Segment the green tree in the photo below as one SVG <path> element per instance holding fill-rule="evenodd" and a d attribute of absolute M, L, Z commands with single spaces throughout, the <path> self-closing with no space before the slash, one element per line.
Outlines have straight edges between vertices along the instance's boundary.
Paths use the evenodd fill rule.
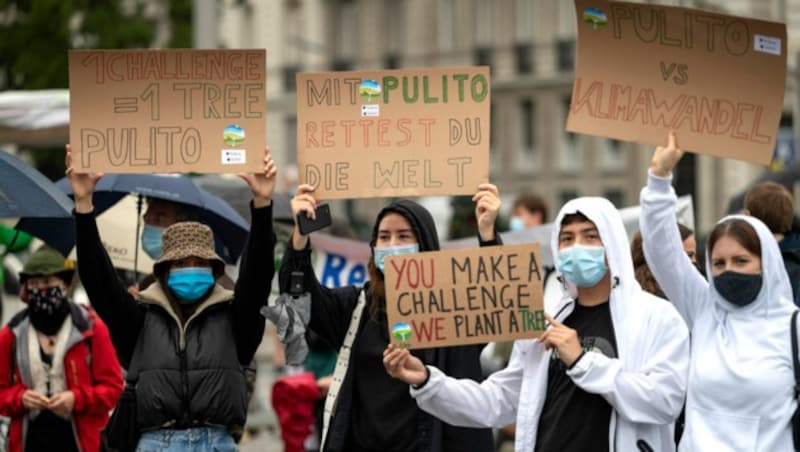
<path fill-rule="evenodd" d="M 0 0 L 0 90 L 28 90 L 68 88 L 68 50 L 74 48 L 147 48 L 152 46 L 155 36 L 155 19 L 146 16 L 144 11 L 147 1 L 135 0 L 129 2 L 118 0 L 103 1 L 91 0 Z M 172 33 L 168 44 L 172 47 L 191 47 L 191 0 L 161 0 L 168 3 L 170 24 Z M 37 150 L 32 156 L 38 169 L 53 179 L 63 176 L 63 148 Z"/>

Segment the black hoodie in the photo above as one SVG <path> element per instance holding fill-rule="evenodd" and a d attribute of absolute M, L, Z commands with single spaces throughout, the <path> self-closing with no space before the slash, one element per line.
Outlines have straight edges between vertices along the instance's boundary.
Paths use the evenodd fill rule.
<path fill-rule="evenodd" d="M 468 429 L 445 424 L 419 409 L 409 394 L 408 386 L 390 377 L 382 366 L 382 353 L 390 341 L 385 315 L 376 320 L 369 315 L 370 295 L 366 285 L 367 303 L 353 347 L 347 373 L 340 391 L 336 409 L 331 421 L 324 451 L 380 451 L 427 452 L 466 451 L 487 452 L 493 450 L 491 430 L 487 429 Z M 299 270 L 304 273 L 305 288 L 312 296 L 312 310 L 309 328 L 337 348 L 341 347 L 361 289 L 353 286 L 332 289 L 322 286 L 314 274 L 309 247 L 300 251 L 294 251 L 290 240 L 279 275 L 281 291 L 288 291 L 291 272 Z M 464 346 L 421 350 L 413 352 L 427 364 L 435 365 L 454 378 L 470 378 L 479 382 L 482 378 L 479 357 L 483 345 Z M 432 251 L 440 249 L 434 221 L 427 209 L 409 199 L 392 202 L 378 214 L 373 232 L 372 244 L 374 245 L 380 220 L 388 213 L 398 213 L 410 222 L 418 240 L 420 251 Z M 500 242 L 492 241 L 481 245 L 492 245 Z M 356 447 L 358 442 L 367 447 Z"/>

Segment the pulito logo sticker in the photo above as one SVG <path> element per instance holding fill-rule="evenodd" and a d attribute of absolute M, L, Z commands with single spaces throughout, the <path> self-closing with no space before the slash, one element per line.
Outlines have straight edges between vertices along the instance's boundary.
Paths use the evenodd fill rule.
<path fill-rule="evenodd" d="M 232 124 L 225 127 L 223 133 L 223 140 L 226 145 L 233 147 L 237 147 L 241 145 L 245 139 L 245 132 L 239 125 Z"/>

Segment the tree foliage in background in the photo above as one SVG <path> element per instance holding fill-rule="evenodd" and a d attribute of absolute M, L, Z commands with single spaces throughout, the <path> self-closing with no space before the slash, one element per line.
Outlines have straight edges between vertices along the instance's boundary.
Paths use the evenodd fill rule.
<path fill-rule="evenodd" d="M 148 1 L 138 0 L 115 0 L 109 1 L 75 0 L 0 0 L 0 86 L 0 90 L 30 90 L 68 88 L 68 50 L 72 48 L 147 48 L 152 46 L 156 33 L 156 21 L 144 13 Z M 191 47 L 191 0 L 162 0 L 168 2 L 171 33 L 169 47 Z M 63 148 L 38 150 L 31 155 L 38 169 L 53 179 L 63 176 Z"/>

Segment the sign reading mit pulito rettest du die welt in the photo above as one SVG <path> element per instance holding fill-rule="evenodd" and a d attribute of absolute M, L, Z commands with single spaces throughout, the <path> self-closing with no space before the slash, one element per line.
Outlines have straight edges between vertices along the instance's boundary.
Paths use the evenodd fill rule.
<path fill-rule="evenodd" d="M 161 172 L 190 172 L 219 173 L 260 171 L 263 167 L 263 155 L 266 142 L 266 50 L 171 50 L 70 50 L 69 55 L 70 108 L 70 140 L 73 151 L 73 164 L 79 172 L 145 173 Z"/>
<path fill-rule="evenodd" d="M 297 116 L 298 169 L 301 182 L 316 186 L 315 196 L 321 199 L 473 194 L 480 183 L 488 182 L 490 130 L 490 77 L 488 67 L 465 67 L 349 72 L 303 73 L 297 75 Z"/>

